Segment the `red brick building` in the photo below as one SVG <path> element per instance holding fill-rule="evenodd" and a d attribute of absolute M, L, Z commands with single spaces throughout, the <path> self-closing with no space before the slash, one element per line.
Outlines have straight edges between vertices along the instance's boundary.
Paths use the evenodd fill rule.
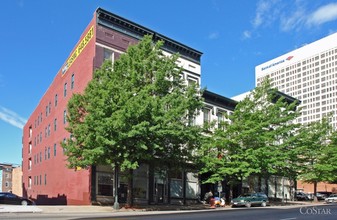
<path fill-rule="evenodd" d="M 95 202 L 111 201 L 112 196 L 113 177 L 111 167 L 93 166 L 87 169 L 75 170 L 66 168 L 67 160 L 60 143 L 71 135 L 64 129 L 67 125 L 66 117 L 67 113 L 67 102 L 73 93 L 81 93 L 92 78 L 94 69 L 100 67 L 105 59 L 115 60 L 125 51 L 129 45 L 137 43 L 145 35 L 153 35 L 153 40 L 164 40 L 163 50 L 167 53 L 181 53 L 180 64 L 184 69 L 184 77 L 187 82 L 196 82 L 200 85 L 200 62 L 202 53 L 142 26 L 134 23 L 98 7 L 95 12 L 93 18 L 85 29 L 78 42 L 55 77 L 28 120 L 23 130 L 23 162 L 22 166 L 23 176 L 23 195 L 36 200 L 37 204 L 79 204 L 86 205 Z M 166 179 L 154 173 L 150 174 L 148 165 L 142 165 L 135 173 L 135 202 L 167 202 L 169 197 L 180 199 L 184 195 L 192 199 L 198 191 L 198 181 L 191 173 L 177 174 L 170 186 L 185 186 L 181 192 L 169 191 Z M 126 185 L 121 177 L 120 183 L 121 197 L 123 197 Z"/>

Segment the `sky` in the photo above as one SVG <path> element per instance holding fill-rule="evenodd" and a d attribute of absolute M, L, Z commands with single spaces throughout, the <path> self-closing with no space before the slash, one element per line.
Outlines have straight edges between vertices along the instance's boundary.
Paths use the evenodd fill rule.
<path fill-rule="evenodd" d="M 22 129 L 27 120 L 34 110 L 60 68 L 67 58 L 84 30 L 92 18 L 95 10 L 100 7 L 193 48 L 203 53 L 201 60 L 201 86 L 211 91 L 230 98 L 253 89 L 255 85 L 255 66 L 329 35 L 337 31 L 337 1 L 329 0 L 180 0 L 169 0 L 165 1 L 155 0 L 41 0 L 0 0 L 0 138 L 0 163 L 22 164 Z"/>

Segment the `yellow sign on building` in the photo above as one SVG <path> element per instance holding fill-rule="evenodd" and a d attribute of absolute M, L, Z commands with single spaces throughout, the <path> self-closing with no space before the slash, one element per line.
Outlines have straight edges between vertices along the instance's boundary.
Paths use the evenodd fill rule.
<path fill-rule="evenodd" d="M 76 59 L 81 53 L 92 38 L 94 35 L 94 26 L 92 26 L 86 34 L 85 36 L 78 45 L 74 51 L 68 59 L 65 64 L 63 68 L 62 69 L 62 75 L 64 75 L 68 69 L 69 69 Z"/>

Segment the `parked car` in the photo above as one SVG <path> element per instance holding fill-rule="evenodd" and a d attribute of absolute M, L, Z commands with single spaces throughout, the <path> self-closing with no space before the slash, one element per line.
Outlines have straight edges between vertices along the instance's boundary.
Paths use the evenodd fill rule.
<path fill-rule="evenodd" d="M 310 200 L 309 196 L 307 196 L 309 195 L 303 192 L 296 192 L 295 199 L 298 201 L 306 201 Z"/>
<path fill-rule="evenodd" d="M 326 201 L 324 202 L 328 203 L 337 202 L 337 194 L 332 194 L 324 200 Z"/>
<path fill-rule="evenodd" d="M 317 199 L 320 200 L 326 200 L 324 199 L 328 197 L 324 194 L 317 192 L 316 195 Z"/>
<path fill-rule="evenodd" d="M 31 200 L 27 198 L 21 197 L 12 193 L 8 192 L 0 192 L 0 204 L 6 204 L 21 205 L 25 205 L 23 206 L 30 205 L 34 205 L 35 203 Z"/>
<path fill-rule="evenodd" d="M 232 207 L 243 206 L 249 207 L 254 206 L 260 206 L 264 207 L 268 205 L 269 203 L 268 197 L 263 193 L 247 193 L 236 198 L 232 199 L 231 203 Z"/>
<path fill-rule="evenodd" d="M 324 200 L 326 197 L 327 196 L 318 192 L 316 194 L 317 200 Z M 308 195 L 309 200 L 314 200 L 314 193 L 306 193 L 307 197 Z"/>
<path fill-rule="evenodd" d="M 324 191 L 320 191 L 316 192 L 319 193 L 323 195 L 324 199 L 328 197 L 332 194 L 332 192 Z"/>

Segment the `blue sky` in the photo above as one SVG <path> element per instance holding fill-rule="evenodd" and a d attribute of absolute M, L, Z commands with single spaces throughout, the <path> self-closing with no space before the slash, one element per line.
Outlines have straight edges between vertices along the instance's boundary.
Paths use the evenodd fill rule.
<path fill-rule="evenodd" d="M 95 0 L 1 0 L 0 5 L 0 129 L 1 134 L 0 151 L 0 163 L 7 163 L 21 164 L 21 150 L 22 128 L 28 118 L 33 111 L 72 49 L 78 40 L 80 35 L 91 19 L 96 8 L 101 7 L 123 17 L 153 30 L 202 52 L 202 86 L 212 91 L 227 97 L 231 97 L 245 92 L 254 88 L 255 66 L 333 33 L 337 32 L 337 1 L 327 0 L 217 0 L 171 0 L 167 1 L 149 0 Z"/>

